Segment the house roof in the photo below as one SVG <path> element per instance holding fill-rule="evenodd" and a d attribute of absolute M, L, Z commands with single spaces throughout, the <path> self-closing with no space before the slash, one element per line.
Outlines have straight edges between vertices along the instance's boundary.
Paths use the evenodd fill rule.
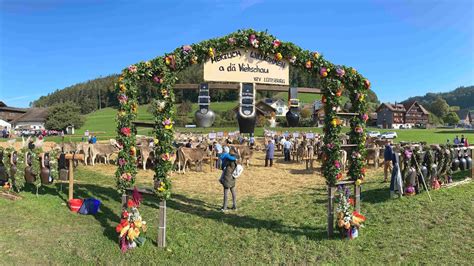
<path fill-rule="evenodd" d="M 407 102 L 403 104 L 406 110 L 406 111 L 410 110 L 411 107 L 416 104 L 416 105 L 420 107 L 421 111 L 425 114 L 429 114 L 429 112 L 420 104 L 416 101 L 409 101 L 411 102 Z"/>
<path fill-rule="evenodd" d="M 30 108 L 27 112 L 19 117 L 12 121 L 12 123 L 25 122 L 45 122 L 46 119 L 48 114 L 48 109 L 46 108 Z"/>
<path fill-rule="evenodd" d="M 377 109 L 376 111 L 378 112 L 383 106 L 387 107 L 390 110 L 396 112 L 406 112 L 406 110 L 403 104 L 396 104 L 386 103 L 382 103 Z"/>
<path fill-rule="evenodd" d="M 255 104 L 258 106 L 260 106 L 266 108 L 267 108 L 274 112 L 277 110 L 269 104 L 263 100 L 261 100 Z M 257 107 L 259 108 L 261 107 Z"/>
<path fill-rule="evenodd" d="M 6 105 L 3 101 L 0 101 L 0 111 L 15 112 L 21 112 L 26 113 L 27 109 L 23 108 L 10 107 Z"/>
<path fill-rule="evenodd" d="M 0 107 L 6 107 L 7 105 L 2 101 L 0 101 Z"/>
<path fill-rule="evenodd" d="M 471 111 L 467 109 L 464 109 L 460 110 L 456 112 L 461 120 L 467 119 L 466 118 L 469 114 L 470 116 Z"/>

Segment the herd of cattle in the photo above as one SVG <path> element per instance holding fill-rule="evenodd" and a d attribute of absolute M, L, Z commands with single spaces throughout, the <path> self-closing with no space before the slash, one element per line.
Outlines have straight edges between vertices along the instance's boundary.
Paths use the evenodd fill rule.
<path fill-rule="evenodd" d="M 223 146 L 227 146 L 232 150 L 239 155 L 240 163 L 244 163 L 249 166 L 254 153 L 260 151 L 265 151 L 265 145 L 269 139 L 274 139 L 277 150 L 282 150 L 281 137 L 274 136 L 272 137 L 256 138 L 251 146 L 248 139 L 238 138 L 232 138 L 210 139 L 206 136 L 189 133 L 176 135 L 175 140 L 176 153 L 172 158 L 175 170 L 179 173 L 185 173 L 191 166 L 195 166 L 197 171 L 202 171 L 202 166 L 204 161 L 215 160 L 216 154 L 215 143 L 219 143 Z M 71 142 L 66 142 L 59 144 L 51 144 L 45 145 L 42 140 L 36 140 L 35 145 L 40 146 L 46 151 L 53 149 L 67 153 L 84 154 L 84 163 L 87 165 L 94 165 L 98 163 L 110 164 L 116 157 L 120 149 L 119 145 L 113 138 L 108 141 L 92 144 L 81 142 L 77 143 Z M 310 161 L 322 159 L 322 149 L 323 143 L 320 136 L 310 139 L 306 139 L 303 137 L 292 137 L 290 136 L 286 138 L 292 143 L 290 154 L 295 162 Z M 145 170 L 148 168 L 153 168 L 154 161 L 154 143 L 153 138 L 142 136 L 137 136 L 136 146 L 138 153 L 138 166 Z M 372 162 L 377 168 L 383 156 L 384 141 L 369 139 L 367 147 L 367 163 Z M 342 167 L 345 168 L 347 163 L 347 152 L 344 148 L 340 150 L 341 156 Z M 344 136 L 340 138 L 343 144 L 347 144 L 347 140 Z"/>

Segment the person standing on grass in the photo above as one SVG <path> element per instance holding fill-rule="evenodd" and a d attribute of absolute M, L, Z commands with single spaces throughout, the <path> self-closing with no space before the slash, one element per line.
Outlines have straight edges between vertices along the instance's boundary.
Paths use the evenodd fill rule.
<path fill-rule="evenodd" d="M 214 141 L 213 145 L 215 146 L 213 147 L 216 153 L 216 157 L 218 158 L 216 162 L 216 168 L 220 169 L 221 167 L 221 163 L 222 163 L 220 159 L 221 154 L 223 153 L 223 149 L 221 144 L 220 144 L 216 141 Z"/>
<path fill-rule="evenodd" d="M 270 163 L 269 166 L 271 167 L 273 166 L 273 162 L 274 156 L 275 146 L 272 139 L 268 140 L 268 143 L 266 147 L 265 168 L 266 167 L 268 166 L 268 163 Z"/>
<path fill-rule="evenodd" d="M 223 153 L 220 158 L 222 162 L 222 172 L 221 176 L 219 180 L 222 185 L 224 189 L 223 205 L 222 206 L 221 211 L 225 212 L 227 209 L 228 193 L 230 189 L 232 196 L 232 201 L 233 205 L 231 209 L 236 210 L 237 209 L 236 200 L 236 188 L 235 190 L 236 180 L 232 175 L 234 171 L 237 166 L 236 159 L 237 161 L 238 156 L 233 149 L 230 153 L 229 147 L 226 146 Z"/>
<path fill-rule="evenodd" d="M 465 139 L 464 135 L 461 135 L 460 145 L 461 144 L 463 147 L 465 140 Z"/>
<path fill-rule="evenodd" d="M 455 136 L 453 143 L 455 144 L 453 145 L 459 145 L 460 142 L 458 137 L 456 134 L 456 138 Z"/>
<path fill-rule="evenodd" d="M 391 145 L 391 141 L 390 140 L 386 143 L 384 153 L 384 182 L 387 182 L 388 178 L 388 174 L 392 159 L 393 149 Z"/>
<path fill-rule="evenodd" d="M 290 161 L 290 151 L 292 144 L 288 139 L 286 139 L 283 145 L 284 153 L 284 161 Z"/>

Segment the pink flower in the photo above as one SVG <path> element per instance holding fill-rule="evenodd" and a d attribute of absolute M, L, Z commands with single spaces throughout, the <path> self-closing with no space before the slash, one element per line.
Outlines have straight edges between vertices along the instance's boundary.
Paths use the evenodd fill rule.
<path fill-rule="evenodd" d="M 128 99 L 128 97 L 124 94 L 120 94 L 118 97 L 119 102 L 122 104 L 123 104 L 127 103 Z"/>
<path fill-rule="evenodd" d="M 192 47 L 189 45 L 184 45 L 182 48 L 183 53 L 186 54 L 187 54 L 192 51 Z"/>
<path fill-rule="evenodd" d="M 124 128 L 121 128 L 121 133 L 126 136 L 130 136 L 131 135 L 131 131 L 130 128 L 126 127 L 122 127 Z"/>
<path fill-rule="evenodd" d="M 327 143 L 329 144 L 326 144 L 326 146 L 328 149 L 332 149 L 334 146 L 335 145 L 331 143 Z"/>
<path fill-rule="evenodd" d="M 363 133 L 363 128 L 359 126 L 358 126 L 356 127 L 355 128 L 355 132 L 358 133 Z"/>
<path fill-rule="evenodd" d="M 132 73 L 138 72 L 137 71 L 137 67 L 134 65 L 130 65 L 128 68 L 128 70 Z"/>
<path fill-rule="evenodd" d="M 280 41 L 277 39 L 275 39 L 272 43 L 274 48 L 276 48 L 280 46 L 281 45 L 281 41 Z"/>
<path fill-rule="evenodd" d="M 366 121 L 367 121 L 369 117 L 368 116 L 367 114 L 363 114 L 362 117 L 363 120 Z"/>
<path fill-rule="evenodd" d="M 165 153 L 161 155 L 162 160 L 164 161 L 168 161 L 172 160 L 173 156 L 174 155 L 167 153 Z"/>
<path fill-rule="evenodd" d="M 259 46 L 259 42 L 256 37 L 255 34 L 251 34 L 249 37 L 249 41 L 251 45 L 255 48 L 258 48 Z"/>
<path fill-rule="evenodd" d="M 121 178 L 127 181 L 129 181 L 133 178 L 132 177 L 129 173 L 125 173 L 121 175 Z"/>
<path fill-rule="evenodd" d="M 337 160 L 334 161 L 334 166 L 339 169 L 341 166 L 340 162 Z"/>
<path fill-rule="evenodd" d="M 342 68 L 338 68 L 340 67 L 336 68 L 336 73 L 339 77 L 343 77 L 345 74 L 345 70 Z"/>
<path fill-rule="evenodd" d="M 235 38 L 231 37 L 229 38 L 228 39 L 228 44 L 233 45 L 237 42 L 236 41 Z"/>
<path fill-rule="evenodd" d="M 412 156 L 412 151 L 408 150 L 406 150 L 405 149 L 404 154 L 407 159 L 410 159 Z"/>
<path fill-rule="evenodd" d="M 124 158 L 120 158 L 118 161 L 118 162 L 120 166 L 124 166 L 126 164 L 126 160 Z"/>
<path fill-rule="evenodd" d="M 162 81 L 161 78 L 157 76 L 153 76 L 153 78 L 154 82 L 159 83 L 163 82 Z"/>

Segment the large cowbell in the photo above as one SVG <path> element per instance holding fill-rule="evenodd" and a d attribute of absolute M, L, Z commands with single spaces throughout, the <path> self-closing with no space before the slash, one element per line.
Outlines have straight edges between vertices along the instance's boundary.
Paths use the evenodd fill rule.
<path fill-rule="evenodd" d="M 299 112 L 299 100 L 297 97 L 297 88 L 294 88 L 294 87 L 289 89 L 288 97 L 289 101 L 289 110 L 286 114 L 287 123 L 289 127 L 297 127 L 300 119 Z"/>
<path fill-rule="evenodd" d="M 257 116 L 256 114 L 255 99 L 256 94 L 254 84 L 250 83 L 240 83 L 239 103 L 239 107 L 237 115 L 238 125 L 239 123 L 239 129 L 240 133 L 254 133 Z"/>
<path fill-rule="evenodd" d="M 215 113 L 209 108 L 210 104 L 209 87 L 207 83 L 203 83 L 201 84 L 200 84 L 198 100 L 198 104 L 199 108 L 195 113 L 195 120 L 198 127 L 205 127 L 203 128 L 211 127 L 215 120 Z"/>

